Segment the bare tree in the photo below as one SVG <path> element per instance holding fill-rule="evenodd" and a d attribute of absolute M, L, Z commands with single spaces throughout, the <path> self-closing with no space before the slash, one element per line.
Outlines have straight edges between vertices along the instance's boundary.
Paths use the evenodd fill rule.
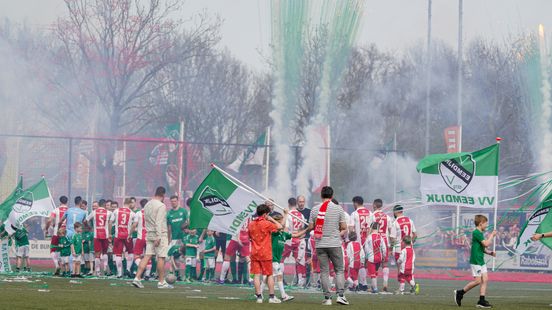
<path fill-rule="evenodd" d="M 171 19 L 171 15 L 177 13 L 180 8 L 180 1 L 174 0 L 167 1 L 153 0 L 146 1 L 134 0 L 66 0 L 67 17 L 59 19 L 54 31 L 61 45 L 55 54 L 63 61 L 59 63 L 78 86 L 77 93 L 60 102 L 57 111 L 98 110 L 97 132 L 111 136 L 133 133 L 141 129 L 141 125 L 148 122 L 146 117 L 151 109 L 155 109 L 158 103 L 150 100 L 144 100 L 152 93 L 162 88 L 170 82 L 169 77 L 163 74 L 163 70 L 173 64 L 203 55 L 207 49 L 218 41 L 218 23 L 211 23 L 204 14 L 193 20 L 193 25 L 184 29 L 185 21 Z M 98 169 L 104 173 L 103 195 L 111 196 L 114 189 L 114 179 L 113 158 L 116 146 L 109 144 Z M 60 80 L 53 78 L 52 83 L 62 90 L 66 88 Z"/>

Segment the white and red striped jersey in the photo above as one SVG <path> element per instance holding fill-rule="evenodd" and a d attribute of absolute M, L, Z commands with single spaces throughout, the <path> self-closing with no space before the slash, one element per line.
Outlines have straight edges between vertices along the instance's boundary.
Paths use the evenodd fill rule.
<path fill-rule="evenodd" d="M 387 248 L 383 238 L 379 233 L 375 232 L 370 234 L 367 239 L 364 245 L 364 249 L 367 261 L 371 263 L 380 263 L 383 261 L 385 253 L 387 253 Z"/>
<path fill-rule="evenodd" d="M 377 210 L 373 212 L 372 217 L 372 222 L 377 222 L 379 226 L 379 233 L 382 237 L 385 243 L 386 247 L 389 247 L 389 237 L 394 235 L 392 233 L 393 225 L 393 221 L 391 217 L 380 210 Z"/>
<path fill-rule="evenodd" d="M 346 253 L 349 260 L 349 266 L 353 268 L 360 268 L 362 264 L 362 263 L 365 259 L 365 255 L 364 251 L 360 242 L 356 241 L 350 241 L 347 245 Z"/>
<path fill-rule="evenodd" d="M 414 269 L 415 253 L 411 245 L 409 245 L 404 248 L 401 251 L 398 261 L 397 261 L 399 265 L 399 271 L 404 274 L 412 274 L 414 273 Z"/>
<path fill-rule="evenodd" d="M 351 214 L 351 218 L 349 226 L 353 226 L 357 236 L 357 240 L 363 245 L 370 232 L 370 226 L 372 222 L 372 214 L 366 207 L 360 207 Z"/>
<path fill-rule="evenodd" d="M 106 209 L 102 207 L 100 207 L 95 210 L 91 212 L 88 216 L 86 220 L 88 221 L 93 220 L 94 222 L 94 239 L 106 239 L 110 237 L 109 225 L 108 225 L 111 214 L 111 212 Z"/>
<path fill-rule="evenodd" d="M 302 213 L 297 210 L 290 210 L 286 225 L 290 233 L 294 233 L 302 230 L 305 226 L 304 222 L 306 222 L 304 217 Z M 299 221 L 301 220 L 305 221 L 303 222 Z"/>
<path fill-rule="evenodd" d="M 147 232 L 146 233 L 145 222 L 144 211 L 143 209 L 133 214 L 133 219 L 132 224 L 136 223 L 137 240 L 138 239 L 145 240 Z"/>
<path fill-rule="evenodd" d="M 60 205 L 59 207 L 55 209 L 51 212 L 50 217 L 53 218 L 53 223 L 52 228 L 53 226 L 53 236 L 57 236 L 59 228 L 66 228 L 65 221 L 62 224 L 62 219 L 64 215 L 68 208 L 66 205 Z"/>
<path fill-rule="evenodd" d="M 117 209 L 112 212 L 110 220 L 112 224 L 115 228 L 115 238 L 122 239 L 126 239 L 129 237 L 129 233 L 131 229 L 132 223 L 133 212 L 128 208 L 123 206 L 123 207 Z"/>
<path fill-rule="evenodd" d="M 395 243 L 393 251 L 395 253 L 401 252 L 402 245 L 402 241 L 406 236 L 413 237 L 413 235 L 416 231 L 415 225 L 411 219 L 405 216 L 400 216 L 395 219 L 394 224 L 394 233 Z"/>

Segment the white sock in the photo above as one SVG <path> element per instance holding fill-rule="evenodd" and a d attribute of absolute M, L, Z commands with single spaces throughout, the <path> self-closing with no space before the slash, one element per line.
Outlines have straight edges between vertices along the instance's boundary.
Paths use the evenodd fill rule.
<path fill-rule="evenodd" d="M 278 281 L 277 283 L 280 291 L 281 297 L 282 298 L 288 297 L 287 296 L 287 294 L 285 292 L 283 281 Z"/>
<path fill-rule="evenodd" d="M 365 285 L 367 285 L 367 275 L 366 268 L 361 268 L 359 271 L 359 280 L 360 284 Z"/>
<path fill-rule="evenodd" d="M 151 275 L 151 271 L 152 267 L 151 263 L 148 263 L 146 267 L 145 276 L 149 277 Z"/>
<path fill-rule="evenodd" d="M 373 278 L 372 277 L 371 282 L 372 289 L 377 290 L 377 278 Z"/>
<path fill-rule="evenodd" d="M 107 254 L 102 254 L 100 258 L 102 263 L 102 269 L 105 271 L 103 272 L 107 272 L 108 268 L 108 258 Z"/>
<path fill-rule="evenodd" d="M 57 252 L 51 252 L 50 255 L 54 263 L 55 268 L 58 269 L 59 267 Z"/>
<path fill-rule="evenodd" d="M 120 256 L 115 256 L 115 262 L 117 270 L 117 276 L 122 276 L 123 270 L 122 261 L 122 257 Z"/>
<path fill-rule="evenodd" d="M 404 291 L 405 285 L 405 283 L 403 282 L 401 283 L 400 284 L 399 290 L 402 291 L 400 292 Z"/>
<path fill-rule="evenodd" d="M 389 269 L 388 267 L 384 267 L 383 270 L 383 286 L 386 287 L 388 286 L 389 273 Z"/>
<path fill-rule="evenodd" d="M 416 283 L 415 285 L 415 282 L 413 277 L 412 280 L 408 283 L 413 287 L 415 287 Z"/>
<path fill-rule="evenodd" d="M 220 281 L 224 281 L 228 272 L 228 271 L 230 267 L 230 261 L 224 261 L 222 265 L 220 277 Z"/>
<path fill-rule="evenodd" d="M 334 277 L 331 277 L 330 275 L 329 280 L 330 286 L 333 286 L 334 284 Z"/>
<path fill-rule="evenodd" d="M 100 258 L 95 258 L 95 270 L 97 274 L 100 273 L 100 267 L 101 265 Z"/>
<path fill-rule="evenodd" d="M 134 262 L 136 265 L 137 266 L 139 266 L 141 261 L 141 257 L 140 259 L 139 257 L 135 259 Z"/>
<path fill-rule="evenodd" d="M 129 254 L 127 253 L 125 257 L 127 263 L 126 264 L 126 268 L 129 273 L 131 272 L 132 265 L 133 259 L 133 254 Z"/>

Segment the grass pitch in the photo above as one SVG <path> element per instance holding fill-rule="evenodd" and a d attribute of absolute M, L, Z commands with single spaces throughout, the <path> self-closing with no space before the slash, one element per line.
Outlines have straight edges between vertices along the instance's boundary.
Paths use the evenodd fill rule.
<path fill-rule="evenodd" d="M 75 280 L 45 276 L 31 276 L 24 280 L 7 276 L 0 276 L 0 309 L 156 309 L 221 309 L 225 310 L 236 309 L 262 308 L 299 309 L 304 310 L 319 306 L 323 296 L 320 291 L 288 288 L 288 294 L 295 296 L 296 300 L 278 305 L 256 304 L 253 298 L 253 288 L 211 284 L 189 283 L 175 283 L 175 290 L 160 290 L 156 288 L 156 282 L 144 282 L 146 289 L 137 289 L 131 286 L 129 281 L 112 279 L 83 279 Z M 350 304 L 349 309 L 406 309 L 410 310 L 421 309 L 458 309 L 453 300 L 453 289 L 461 287 L 466 283 L 457 281 L 420 280 L 421 290 L 420 295 L 379 295 L 347 293 Z M 552 301 L 552 285 L 544 284 L 509 283 L 495 283 L 491 282 L 487 299 L 493 304 L 495 309 L 552 309 L 548 306 Z M 479 293 L 476 289 L 465 296 L 462 308 L 475 308 Z M 333 307 L 343 307 L 335 303 L 335 298 Z M 396 288 L 396 283 L 392 282 L 392 289 Z"/>

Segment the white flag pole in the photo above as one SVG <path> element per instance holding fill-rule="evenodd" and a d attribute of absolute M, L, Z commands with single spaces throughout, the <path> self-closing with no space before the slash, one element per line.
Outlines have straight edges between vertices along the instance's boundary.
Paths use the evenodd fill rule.
<path fill-rule="evenodd" d="M 213 163 L 212 162 L 211 166 L 216 169 L 234 182 L 243 187 L 249 191 L 255 194 L 266 201 L 270 201 L 270 199 L 266 197 L 252 188 L 247 185 L 231 175 Z M 302 219 L 292 214 L 289 214 L 290 216 L 306 225 L 308 225 L 308 223 Z M 270 202 L 276 207 L 283 211 L 285 209 L 276 203 L 273 201 Z"/>
<path fill-rule="evenodd" d="M 494 212 L 494 230 L 497 230 L 497 225 L 498 221 L 497 221 L 498 201 L 498 172 L 497 175 L 497 179 L 495 189 L 495 203 L 496 201 Z M 492 269 L 493 273 L 495 271 L 496 263 L 496 254 L 494 255 L 492 259 Z M 493 242 L 493 252 L 496 253 L 496 244 L 497 240 L 495 235 Z M 496 139 L 497 144 L 499 145 L 502 138 L 498 137 Z"/>

